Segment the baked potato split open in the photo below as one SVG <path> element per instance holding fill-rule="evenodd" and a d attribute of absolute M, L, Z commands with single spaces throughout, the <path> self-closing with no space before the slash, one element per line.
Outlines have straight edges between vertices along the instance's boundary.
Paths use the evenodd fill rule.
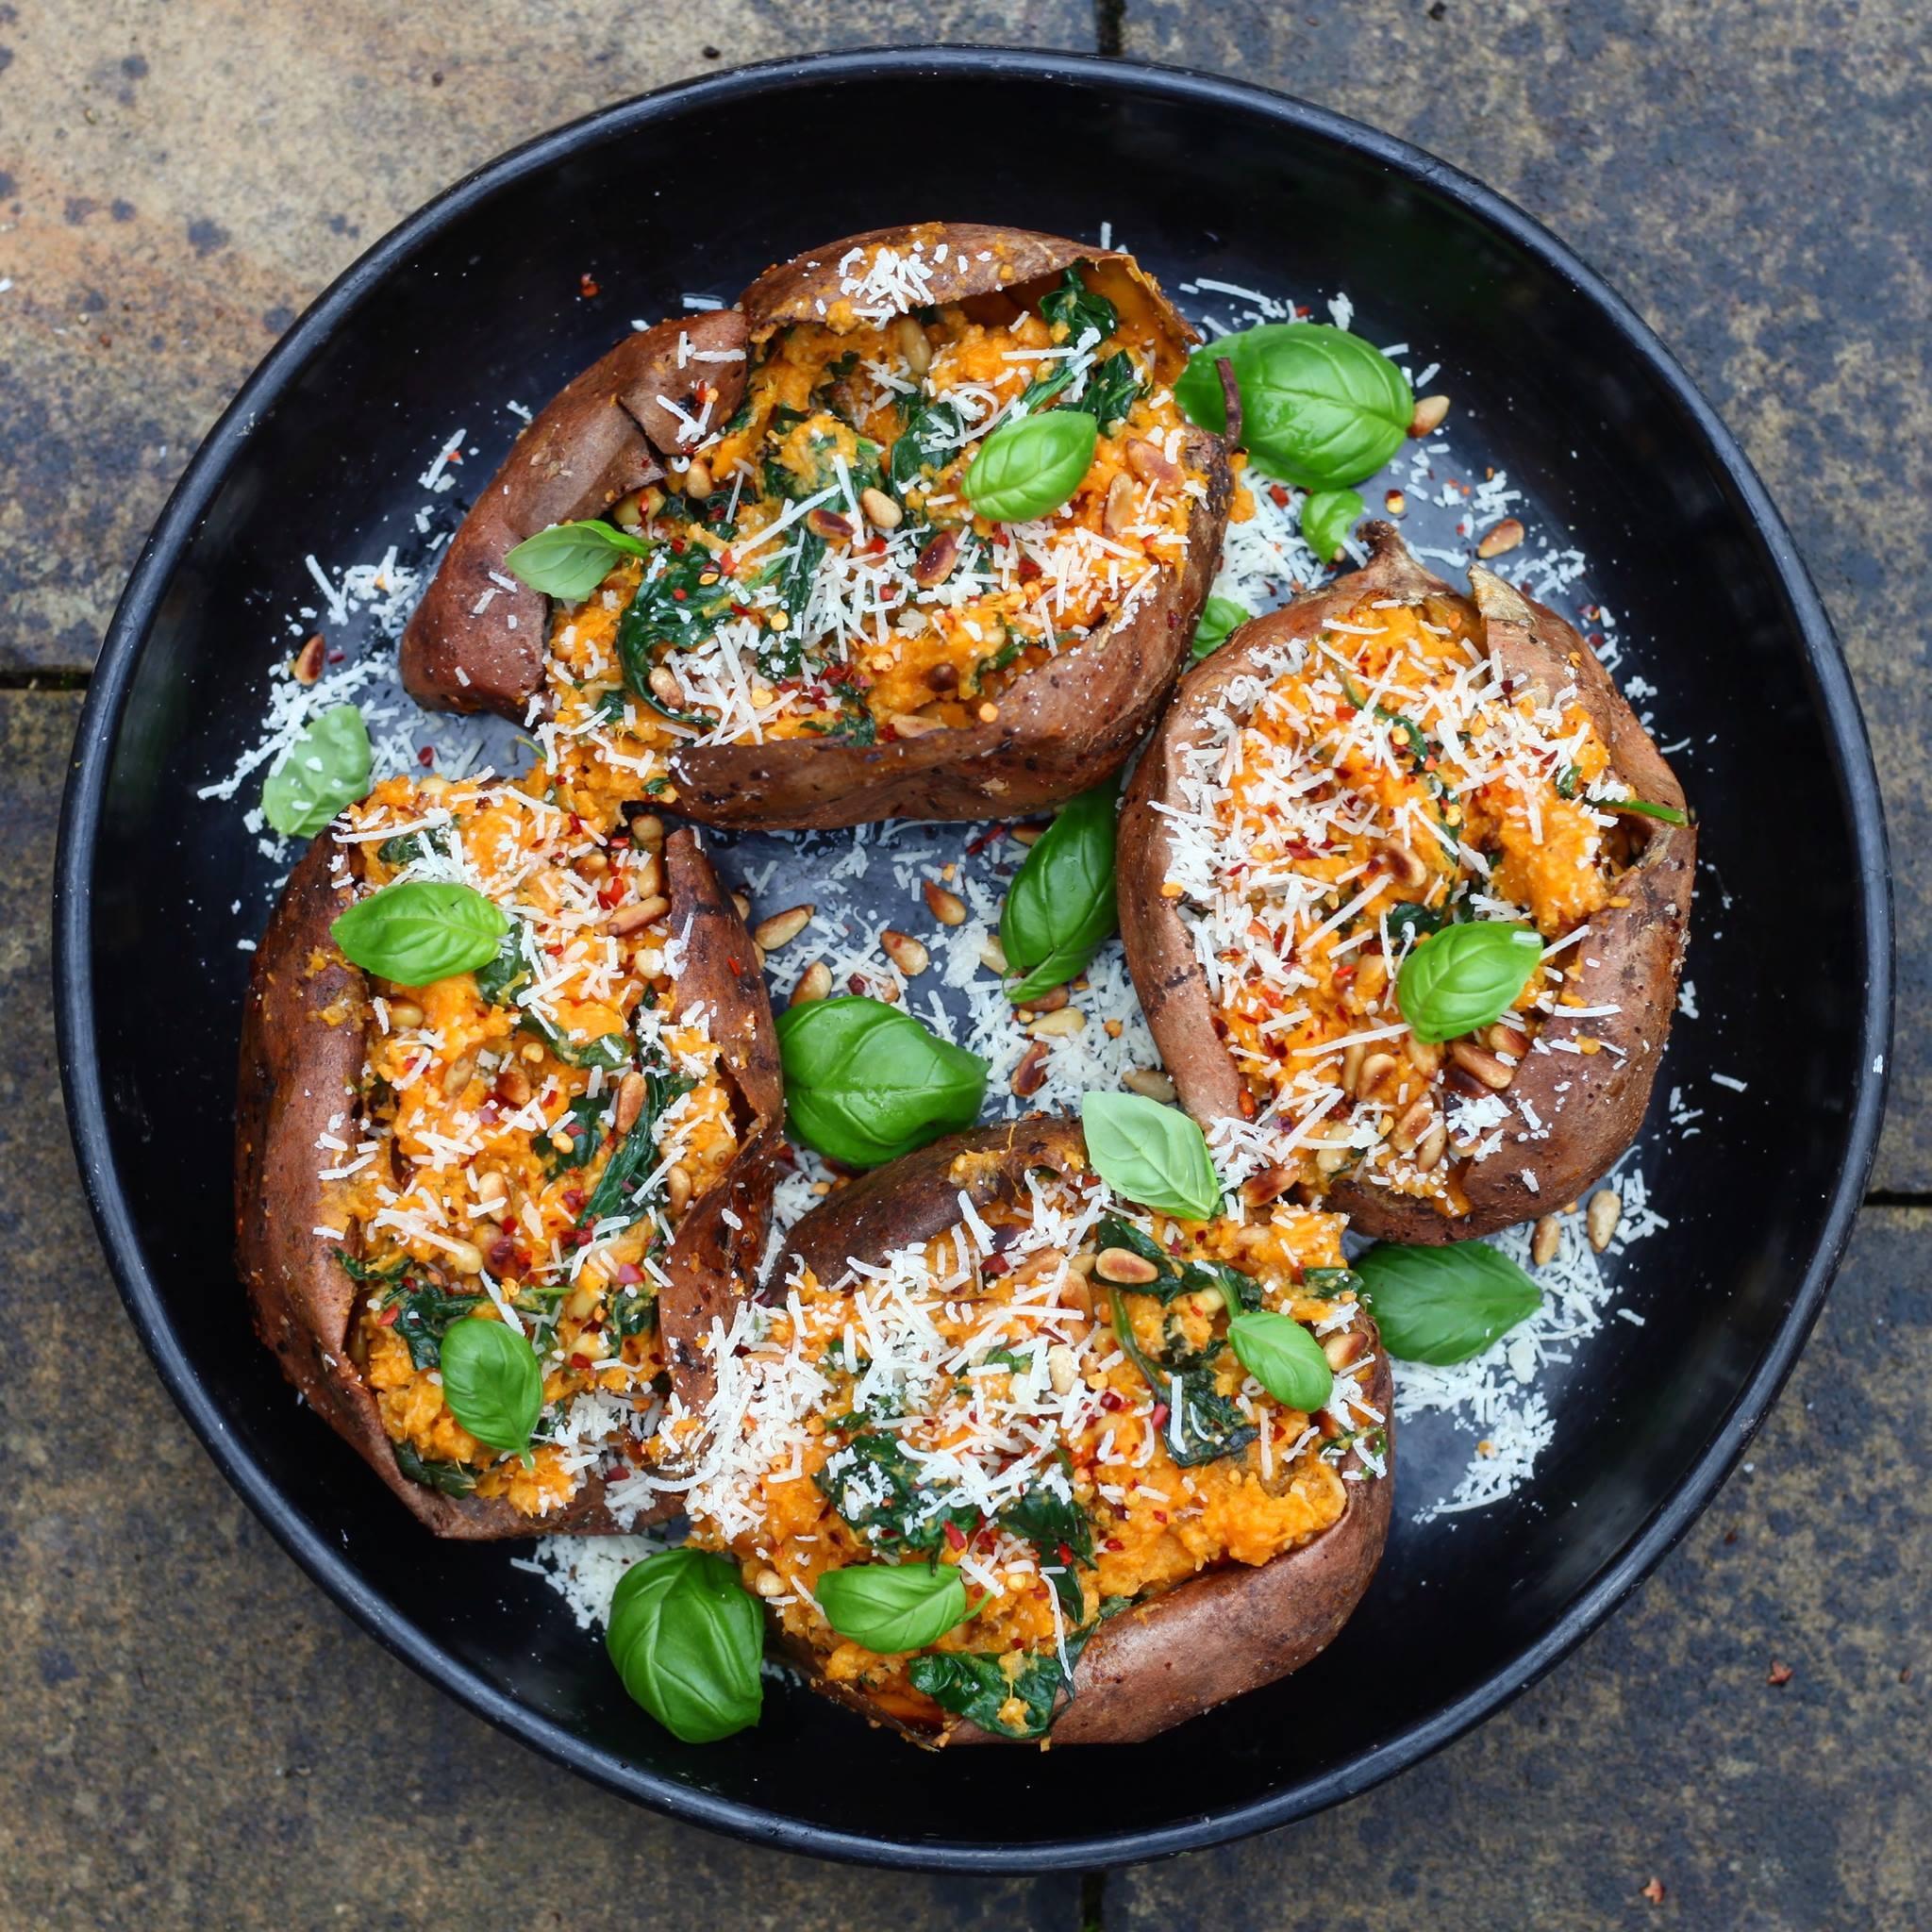
<path fill-rule="evenodd" d="M 406 680 L 422 702 L 525 713 L 545 675 L 543 755 L 558 771 L 616 798 L 646 793 L 702 824 L 833 827 L 896 816 L 971 818 L 1029 810 L 1086 790 L 1123 763 L 1180 669 L 1210 575 L 1231 493 L 1224 442 L 1183 420 L 1171 392 L 1193 332 L 1130 257 L 1055 238 L 974 225 L 927 224 L 851 238 L 766 272 L 734 309 L 658 326 L 681 382 L 706 355 L 726 357 L 714 398 L 670 411 L 675 447 L 610 358 L 571 386 L 530 432 L 481 501 L 404 640 Z M 545 664 L 532 670 L 534 591 L 519 589 L 513 611 L 484 595 L 508 552 L 502 540 L 582 517 L 607 517 L 625 533 L 600 582 L 552 610 Z M 996 491 L 979 459 L 1024 419 L 1045 419 L 1066 449 L 1015 458 Z M 663 460 L 625 491 L 601 445 L 575 465 L 560 456 L 573 435 L 610 439 L 613 415 L 635 429 L 625 457 Z M 562 465 L 587 491 L 569 505 L 551 475 Z M 694 347 L 699 327 L 729 344 Z"/>
<path fill-rule="evenodd" d="M 1370 524 L 1368 566 L 1242 627 L 1186 678 L 1135 776 L 1119 833 L 1122 925 L 1134 983 L 1184 1104 L 1244 1166 L 1251 1199 L 1291 1191 L 1345 1211 L 1361 1232 L 1435 1243 L 1487 1233 L 1561 1205 L 1607 1171 L 1638 1132 L 1673 1011 L 1688 927 L 1695 840 L 1681 787 L 1583 639 L 1560 618 L 1477 566 L 1473 600 L 1421 568 L 1389 525 Z M 1514 929 L 1531 958 L 1490 1008 L 1455 985 L 1441 1011 L 1483 1012 L 1479 1024 L 1417 1019 L 1425 965 L 1465 957 L 1471 923 Z"/>
<path fill-rule="evenodd" d="M 315 841 L 295 869 L 258 955 L 244 1018 L 237 1140 L 238 1254 L 261 1333 L 296 1386 L 430 1529 L 444 1537 L 483 1538 L 625 1527 L 607 1499 L 653 1407 L 668 1396 L 708 1400 L 709 1364 L 695 1348 L 726 1282 L 749 1279 L 768 1224 L 780 1092 L 773 1024 L 751 941 L 691 832 L 606 838 L 536 791 L 500 781 L 388 780 Z M 348 962 L 330 927 L 348 908 L 416 880 L 475 886 L 507 924 L 493 958 L 418 986 L 383 980 Z M 541 1406 L 522 1454 L 479 1440 L 457 1414 L 441 1359 L 453 1327 L 470 1321 L 510 1323 L 535 1353 Z"/>
<path fill-rule="evenodd" d="M 1237 1222 L 1184 1223 L 1122 1202 L 1091 1173 L 1078 1123 L 1036 1118 L 953 1137 L 853 1181 L 797 1224 L 779 1257 L 765 1307 L 746 1311 L 686 1503 L 698 1544 L 727 1552 L 769 1613 L 777 1643 L 824 1693 L 928 1746 L 994 1741 L 1124 1742 L 1146 1738 L 1303 1665 L 1331 1641 L 1369 1584 L 1389 1528 L 1391 1375 L 1341 1256 L 1338 1217 L 1285 1206 Z M 829 1574 L 894 1564 L 943 1583 L 948 1566 L 965 1582 L 961 1622 L 934 1641 L 882 1652 L 838 1631 L 825 1611 Z M 1272 1396 L 1232 1352 L 1230 1321 L 1269 1309 L 1315 1367 L 1320 1405 L 1307 1412 Z"/>

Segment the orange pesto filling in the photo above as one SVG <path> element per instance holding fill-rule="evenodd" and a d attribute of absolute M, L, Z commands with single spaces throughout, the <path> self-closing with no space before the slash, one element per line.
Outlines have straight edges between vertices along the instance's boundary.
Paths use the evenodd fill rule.
<path fill-rule="evenodd" d="M 1218 993 L 1217 1024 L 1242 1075 L 1254 1118 L 1276 1131 L 1281 1157 L 1266 1182 L 1314 1195 L 1339 1176 L 1372 1170 L 1378 1184 L 1461 1213 L 1460 1159 L 1492 1150 L 1508 1110 L 1500 1094 L 1563 991 L 1566 950 L 1592 916 L 1613 901 L 1618 874 L 1633 855 L 1620 821 L 1588 794 L 1608 772 L 1608 748 L 1573 691 L 1547 701 L 1507 686 L 1484 651 L 1480 620 L 1466 600 L 1444 593 L 1414 603 L 1369 602 L 1330 622 L 1307 646 L 1286 645 L 1278 671 L 1240 724 L 1197 767 L 1199 811 L 1177 818 L 1170 894 L 1184 899 Z M 1532 924 L 1547 947 L 1508 1012 L 1474 1036 L 1440 1045 L 1419 1041 L 1402 1019 L 1396 982 L 1411 951 L 1447 924 L 1475 919 Z"/>
<path fill-rule="evenodd" d="M 454 879 L 479 889 L 511 922 L 491 963 L 415 988 L 371 978 L 373 1020 L 358 1107 L 319 1150 L 346 1262 L 364 1292 L 349 1341 L 406 1474 L 450 1494 L 501 1497 L 533 1518 L 558 1508 L 625 1451 L 664 1384 L 655 1301 L 665 1250 L 683 1210 L 722 1174 L 738 1147 L 731 1100 L 703 1013 L 682 1017 L 677 995 L 678 941 L 666 926 L 661 837 L 607 838 L 558 805 L 541 767 L 521 781 L 390 778 L 336 824 L 340 865 L 370 891 L 408 879 Z M 544 1401 L 528 1455 L 503 1454 L 472 1437 L 443 1400 L 441 1341 L 461 1320 L 515 1321 L 537 1351 Z"/>
<path fill-rule="evenodd" d="M 994 722 L 1010 682 L 1118 618 L 1186 558 L 1189 519 L 1207 484 L 1187 455 L 1187 430 L 1168 387 L 1176 358 L 1141 291 L 1123 274 L 1085 268 L 1024 306 L 1002 294 L 872 323 L 847 315 L 786 328 L 755 352 L 740 410 L 704 432 L 667 480 L 616 505 L 610 518 L 645 542 L 647 555 L 620 564 L 583 605 L 558 608 L 550 638 L 546 752 L 566 783 L 583 783 L 618 801 L 648 796 L 674 803 L 664 755 L 680 741 L 749 742 L 811 737 L 865 744 Z M 1100 431 L 1090 466 L 1067 503 L 1032 522 L 1002 525 L 974 511 L 963 476 L 988 435 L 1015 414 L 1079 407 L 1094 416 Z"/>
<path fill-rule="evenodd" d="M 1079 1650 L 1110 1615 L 1154 1599 L 1217 1565 L 1260 1565 L 1321 1534 L 1343 1515 L 1349 1485 L 1338 1466 L 1351 1441 L 1379 1470 L 1384 1421 L 1363 1395 L 1370 1362 L 1334 1216 L 1284 1206 L 1250 1222 L 1182 1223 L 1122 1207 L 1092 1176 L 1037 1172 L 1008 1204 L 974 1210 L 938 1239 L 827 1283 L 802 1270 L 766 1309 L 749 1309 L 694 1460 L 703 1474 L 688 1496 L 695 1541 L 732 1554 L 794 1654 L 809 1654 L 829 1684 L 864 1691 L 872 1707 L 917 1729 L 944 1730 L 964 1718 L 1018 1737 L 1042 1734 Z M 829 1568 L 923 1558 L 960 1570 L 970 1608 L 965 1621 L 922 1651 L 884 1656 L 838 1634 L 817 1606 L 815 1584 Z M 1274 1309 L 1313 1329 L 1336 1371 L 1327 1405 L 1312 1415 L 1279 1403 L 1248 1375 L 1225 1341 L 1228 1320 L 1245 1307 Z M 695 1432 L 672 1426 L 662 1440 L 687 1455 Z"/>

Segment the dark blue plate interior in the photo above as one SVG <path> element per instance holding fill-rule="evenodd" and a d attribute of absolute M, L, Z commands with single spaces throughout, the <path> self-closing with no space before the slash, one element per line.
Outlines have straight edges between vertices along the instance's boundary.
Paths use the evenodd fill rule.
<path fill-rule="evenodd" d="M 960 54 L 841 57 L 732 75 L 612 110 L 523 151 L 453 192 L 367 257 L 291 331 L 196 458 L 123 601 L 88 710 L 60 860 L 61 1015 L 70 1105 L 96 1211 L 130 1307 L 176 1397 L 232 1479 L 316 1577 L 384 1640 L 471 1705 L 566 1762 L 667 1810 L 808 1850 L 904 1862 L 1018 1867 L 1147 1856 L 1279 1823 L 1365 1787 L 1474 1721 L 1558 1657 L 1644 1572 L 1707 1499 L 1790 1365 L 1828 1280 L 1870 1164 L 1889 1012 L 1889 915 L 1876 789 L 1840 658 L 1789 541 L 1734 446 L 1632 314 L 1524 217 L 1425 157 L 1329 116 L 1228 83 L 1072 58 Z M 1644 1248 L 1643 1326 L 1612 1323 L 1565 1392 L 1560 1429 L 1530 1491 L 1495 1508 L 1419 1526 L 1403 1506 L 1388 1561 L 1361 1613 L 1316 1667 L 1134 1754 L 958 1752 L 929 1759 L 799 1691 L 775 1691 L 761 1730 L 701 1751 L 677 1745 L 632 1707 L 555 1595 L 496 1550 L 431 1544 L 284 1388 L 230 1281 L 227 1172 L 238 1012 L 246 967 L 229 905 L 258 905 L 265 867 L 235 812 L 212 815 L 192 792 L 252 740 L 271 625 L 300 580 L 303 554 L 357 558 L 415 502 L 424 450 L 506 395 L 535 404 L 637 318 L 675 311 L 685 290 L 732 292 L 767 262 L 854 230 L 940 214 L 1092 236 L 1103 220 L 1165 278 L 1352 292 L 1369 341 L 1409 340 L 1451 370 L 1466 454 L 1504 466 L 1592 558 L 1594 584 L 1641 638 L 1659 716 L 1697 741 L 1686 774 L 1706 826 L 1695 978 L 1704 1016 L 1674 1038 L 1663 1083 L 1707 1095 L 1713 1072 L 1734 1075 L 1719 1131 L 1676 1143 L 1649 1178 L 1671 1229 Z M 494 409 L 482 443 L 488 474 L 513 425 Z M 1796 889 L 1806 929 L 1830 945 L 1787 943 Z"/>

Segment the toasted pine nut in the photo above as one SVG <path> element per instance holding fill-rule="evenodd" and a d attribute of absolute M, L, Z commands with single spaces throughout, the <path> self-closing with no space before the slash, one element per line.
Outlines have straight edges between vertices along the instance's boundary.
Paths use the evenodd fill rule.
<path fill-rule="evenodd" d="M 876 529 L 888 531 L 897 528 L 903 520 L 903 509 L 892 498 L 875 487 L 867 487 L 859 492 L 858 505 L 867 521 Z"/>
<path fill-rule="evenodd" d="M 1072 1348 L 1064 1343 L 1054 1343 L 1048 1349 L 1046 1358 L 1049 1384 L 1056 1394 L 1064 1395 L 1071 1391 L 1076 1378 L 1075 1360 Z"/>
<path fill-rule="evenodd" d="M 1047 828 L 1045 824 L 1019 824 L 1010 827 L 1009 836 L 1018 843 L 1028 848 L 1037 843 Z"/>
<path fill-rule="evenodd" d="M 902 713 L 894 716 L 890 722 L 897 737 L 904 739 L 914 739 L 945 728 L 942 721 L 924 717 L 916 713 Z"/>
<path fill-rule="evenodd" d="M 753 936 L 758 943 L 769 953 L 782 949 L 799 936 L 815 914 L 815 905 L 808 903 L 795 906 L 769 916 L 753 928 Z"/>
<path fill-rule="evenodd" d="M 828 997 L 832 985 L 830 970 L 824 960 L 814 960 L 800 977 L 790 995 L 789 1005 L 795 1006 Z"/>
<path fill-rule="evenodd" d="M 1164 1104 L 1173 1102 L 1177 1097 L 1174 1083 L 1165 1072 L 1158 1069 L 1132 1068 L 1123 1075 L 1123 1083 L 1130 1091 Z"/>
<path fill-rule="evenodd" d="M 1592 1195 L 1586 1210 L 1586 1232 L 1592 1250 L 1599 1254 L 1605 1251 L 1615 1235 L 1621 1216 L 1622 1204 L 1620 1195 L 1611 1190 L 1602 1190 Z"/>
<path fill-rule="evenodd" d="M 628 1133 L 641 1116 L 646 1092 L 646 1081 L 642 1073 L 632 1071 L 625 1074 L 619 1085 L 614 1116 L 615 1130 L 621 1136 Z"/>
<path fill-rule="evenodd" d="M 981 963 L 989 970 L 1003 975 L 1010 969 L 997 934 L 989 934 L 987 941 L 981 946 L 979 956 Z"/>
<path fill-rule="evenodd" d="M 648 925 L 659 919 L 669 910 L 669 900 L 661 892 L 629 905 L 617 908 L 606 922 L 606 930 L 615 935 L 622 936 Z"/>
<path fill-rule="evenodd" d="M 1451 398 L 1443 394 L 1437 394 L 1416 400 L 1408 428 L 1408 435 L 1413 438 L 1420 438 L 1433 433 L 1445 419 L 1451 406 Z"/>
<path fill-rule="evenodd" d="M 741 890 L 734 890 L 729 896 L 741 921 L 750 918 L 751 901 L 747 893 Z"/>
<path fill-rule="evenodd" d="M 1419 1143 L 1428 1132 L 1435 1118 L 1435 1109 L 1432 1102 L 1425 1095 L 1412 1104 L 1399 1119 L 1390 1137 L 1391 1143 L 1398 1153 L 1406 1155 L 1413 1153 Z"/>
<path fill-rule="evenodd" d="M 1385 510 L 1388 515 L 1399 518 L 1406 514 L 1407 505 L 1406 493 L 1399 490 L 1391 489 L 1385 493 Z"/>
<path fill-rule="evenodd" d="M 493 1089 L 494 1095 L 503 1104 L 518 1108 L 526 1105 L 532 1096 L 533 1089 L 527 1074 L 513 1060 L 505 1065 L 497 1074 Z"/>
<path fill-rule="evenodd" d="M 1476 557 L 1487 559 L 1512 551 L 1523 543 L 1525 534 L 1524 527 L 1519 519 L 1511 517 L 1501 520 L 1480 539 L 1476 547 Z"/>
<path fill-rule="evenodd" d="M 1019 1097 L 1027 1098 L 1038 1092 L 1044 1083 L 1046 1075 L 1045 1068 L 1048 1050 L 1045 1042 L 1036 1040 L 1028 1044 L 1016 1067 L 1010 1082 L 1012 1091 Z"/>
<path fill-rule="evenodd" d="M 630 819 L 629 829 L 633 841 L 641 848 L 646 849 L 663 845 L 665 835 L 665 827 L 662 819 L 654 814 L 641 814 Z"/>
<path fill-rule="evenodd" d="M 1366 1099 L 1374 1094 L 1381 1085 L 1396 1073 L 1399 1064 L 1394 1056 L 1387 1052 L 1377 1051 L 1367 1055 L 1360 1064 L 1352 1091 L 1357 1099 Z"/>
<path fill-rule="evenodd" d="M 1137 491 L 1133 480 L 1125 472 L 1117 473 L 1108 491 L 1103 510 L 1102 525 L 1104 531 L 1110 536 L 1118 536 L 1128 528 L 1134 518 Z"/>
<path fill-rule="evenodd" d="M 425 1017 L 423 1009 L 417 1003 L 403 1001 L 393 1001 L 389 1003 L 389 1015 L 392 1029 L 405 1030 L 422 1026 Z"/>
<path fill-rule="evenodd" d="M 651 670 L 647 681 L 653 693 L 665 703 L 675 705 L 682 702 L 682 692 L 675 677 L 666 667 L 659 665 Z"/>
<path fill-rule="evenodd" d="M 1491 1025 L 1485 1034 L 1485 1042 L 1492 1052 L 1520 1060 L 1528 1050 L 1530 1041 L 1527 1035 L 1507 1020 Z"/>
<path fill-rule="evenodd" d="M 1442 1048 L 1435 1043 L 1422 1041 L 1410 1033 L 1403 1041 L 1405 1053 L 1418 1071 L 1426 1078 L 1432 1078 L 1440 1071 L 1442 1058 Z"/>
<path fill-rule="evenodd" d="M 307 686 L 315 684 L 320 678 L 324 666 L 326 646 L 320 633 L 309 636 L 293 658 L 291 665 L 292 675 L 297 683 Z"/>
<path fill-rule="evenodd" d="M 1347 1147 L 1323 1147 L 1315 1156 L 1315 1163 L 1318 1173 L 1331 1176 L 1340 1172 L 1350 1163 L 1353 1150 Z"/>
<path fill-rule="evenodd" d="M 914 377 L 924 377 L 930 368 L 932 357 L 931 347 L 922 325 L 913 316 L 902 315 L 892 325 L 893 344 Z"/>
<path fill-rule="evenodd" d="M 1531 1257 L 1534 1265 L 1540 1267 L 1546 1266 L 1556 1257 L 1560 1244 L 1561 1225 L 1559 1219 L 1555 1214 L 1546 1214 L 1538 1219 L 1532 1231 Z"/>
<path fill-rule="evenodd" d="M 1125 444 L 1124 455 L 1132 473 L 1144 483 L 1169 488 L 1178 485 L 1183 474 L 1158 444 L 1142 439 L 1132 439 Z"/>
<path fill-rule="evenodd" d="M 1323 1352 L 1332 1369 L 1339 1372 L 1346 1367 L 1362 1354 L 1366 1347 L 1366 1337 L 1358 1330 L 1353 1326 L 1333 1332 L 1323 1340 Z"/>
<path fill-rule="evenodd" d="M 713 480 L 708 463 L 701 458 L 694 458 L 690 463 L 683 478 L 684 494 L 693 499 L 704 500 L 712 493 Z"/>
<path fill-rule="evenodd" d="M 1024 1011 L 1020 1015 L 1023 1024 L 1028 1024 L 1032 1018 L 1043 1013 L 1048 1013 L 1066 1008 L 1070 996 L 1066 985 L 1062 984 L 1046 990 L 1036 995 L 1029 995 L 1024 1004 Z"/>
<path fill-rule="evenodd" d="M 885 928 L 880 933 L 881 949 L 893 965 L 908 978 L 920 976 L 927 970 L 931 959 L 927 947 L 915 937 L 896 929 Z"/>
<path fill-rule="evenodd" d="M 1382 841 L 1375 845 L 1375 853 L 1386 867 L 1394 882 L 1412 890 L 1426 884 L 1430 870 L 1425 860 L 1407 845 L 1395 841 Z"/>
<path fill-rule="evenodd" d="M 1119 1247 L 1107 1247 L 1098 1253 L 1095 1271 L 1101 1279 L 1123 1286 L 1143 1286 L 1159 1279 L 1159 1271 L 1154 1263 L 1131 1250 Z"/>
<path fill-rule="evenodd" d="M 666 1173 L 665 1179 L 667 1206 L 673 1214 L 680 1213 L 689 1203 L 692 1192 L 692 1180 L 688 1171 L 680 1164 L 673 1164 Z"/>
<path fill-rule="evenodd" d="M 957 926 L 964 923 L 967 916 L 967 907 L 961 897 L 932 880 L 926 880 L 923 886 L 923 896 L 929 912 L 941 924 L 948 926 Z"/>
<path fill-rule="evenodd" d="M 1241 1185 L 1242 1199 L 1251 1207 L 1263 1207 L 1276 1199 L 1296 1182 L 1297 1174 L 1294 1165 L 1284 1163 L 1268 1167 L 1248 1177 Z"/>
<path fill-rule="evenodd" d="M 1071 1038 L 1084 1030 L 1087 1023 L 1085 1012 L 1067 1005 L 1039 1017 L 1028 1029 L 1033 1038 Z"/>
<path fill-rule="evenodd" d="M 1493 1091 L 1500 1091 L 1507 1088 L 1514 1075 L 1515 1068 L 1506 1063 L 1491 1052 L 1466 1040 L 1457 1040 L 1449 1043 L 1450 1058 L 1456 1065 Z"/>
<path fill-rule="evenodd" d="M 783 1594 L 785 1590 L 784 1580 L 776 1570 L 769 1567 L 760 1570 L 756 1576 L 753 1587 L 758 1597 L 770 1600 Z"/>
<path fill-rule="evenodd" d="M 663 867 L 661 859 L 656 852 L 645 854 L 638 864 L 631 870 L 630 881 L 633 891 L 641 898 L 649 898 L 663 891 Z"/>
<path fill-rule="evenodd" d="M 957 563 L 960 547 L 958 533 L 949 529 L 939 532 L 919 553 L 911 574 L 916 584 L 923 588 L 932 588 L 944 581 L 951 574 Z"/>
<path fill-rule="evenodd" d="M 1419 1143 L 1415 1155 L 1415 1165 L 1420 1172 L 1430 1173 L 1441 1162 L 1447 1144 L 1447 1131 L 1445 1124 L 1439 1120 Z"/>
<path fill-rule="evenodd" d="M 831 541 L 849 541 L 856 534 L 853 521 L 843 514 L 820 506 L 807 513 L 806 522 L 808 528 L 814 534 Z"/>
<path fill-rule="evenodd" d="M 452 1242 L 447 1250 L 447 1265 L 458 1274 L 476 1274 L 482 1271 L 485 1258 L 481 1250 L 473 1242 L 458 1240 Z"/>
<path fill-rule="evenodd" d="M 1355 1041 L 1345 1049 L 1342 1059 L 1340 1083 L 1343 1091 L 1352 1094 L 1357 1091 L 1359 1071 L 1367 1052 L 1366 1042 Z"/>
<path fill-rule="evenodd" d="M 1368 952 L 1358 962 L 1352 988 L 1365 1007 L 1375 1004 L 1388 985 L 1388 971 L 1384 956 L 1378 949 Z"/>
<path fill-rule="evenodd" d="M 441 1079 L 441 1091 L 447 1098 L 462 1093 L 475 1071 L 476 1061 L 475 1053 L 465 1053 L 450 1063 Z"/>

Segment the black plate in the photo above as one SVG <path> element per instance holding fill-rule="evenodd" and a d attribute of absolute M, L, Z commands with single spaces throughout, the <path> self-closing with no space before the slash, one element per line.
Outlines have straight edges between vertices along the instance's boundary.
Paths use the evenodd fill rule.
<path fill-rule="evenodd" d="M 1788 536 L 1736 445 L 1644 325 L 1592 274 L 1518 210 L 1421 152 L 1326 113 L 1227 81 L 1093 58 L 960 51 L 832 57 L 728 74 L 609 110 L 530 145 L 455 188 L 357 263 L 280 342 L 202 447 L 160 521 L 118 610 L 89 697 L 62 829 L 58 909 L 61 1066 L 87 1188 L 125 1298 L 166 1383 L 222 1468 L 303 1566 L 379 1639 L 475 1710 L 567 1765 L 667 1811 L 790 1848 L 904 1864 L 1020 1869 L 1145 1857 L 1278 1824 L 1360 1790 L 1460 1732 L 1549 1667 L 1636 1584 L 1707 1502 L 1780 1386 L 1817 1311 L 1859 1202 L 1880 1115 L 1890 1001 L 1888 874 L 1876 783 L 1843 662 Z M 1468 457 L 1506 465 L 1591 556 L 1598 595 L 1625 613 L 1661 717 L 1697 741 L 1686 776 L 1703 812 L 1707 862 L 1691 965 L 1705 1016 L 1674 1036 L 1664 1083 L 1724 1104 L 1711 1132 L 1671 1143 L 1651 1187 L 1673 1226 L 1643 1249 L 1642 1327 L 1612 1322 L 1566 1391 L 1557 1437 L 1524 1497 L 1421 1528 L 1405 1508 L 1386 1565 L 1361 1614 L 1318 1665 L 1134 1755 L 963 1752 L 925 1759 L 801 1692 L 775 1695 L 763 1728 L 717 1747 L 682 1748 L 630 1706 L 548 1590 L 496 1550 L 429 1544 L 284 1388 L 228 1281 L 232 1064 L 244 969 L 231 901 L 255 917 L 265 871 L 236 813 L 212 814 L 192 791 L 253 739 L 262 671 L 306 551 L 350 558 L 413 501 L 424 451 L 488 397 L 540 401 L 634 317 L 668 313 L 683 290 L 734 291 L 768 261 L 853 230 L 939 214 L 1091 235 L 1105 219 L 1164 276 L 1353 292 L 1369 341 L 1412 340 L 1452 369 Z M 512 425 L 482 441 L 488 474 Z M 613 299 L 577 299 L 588 270 Z"/>

